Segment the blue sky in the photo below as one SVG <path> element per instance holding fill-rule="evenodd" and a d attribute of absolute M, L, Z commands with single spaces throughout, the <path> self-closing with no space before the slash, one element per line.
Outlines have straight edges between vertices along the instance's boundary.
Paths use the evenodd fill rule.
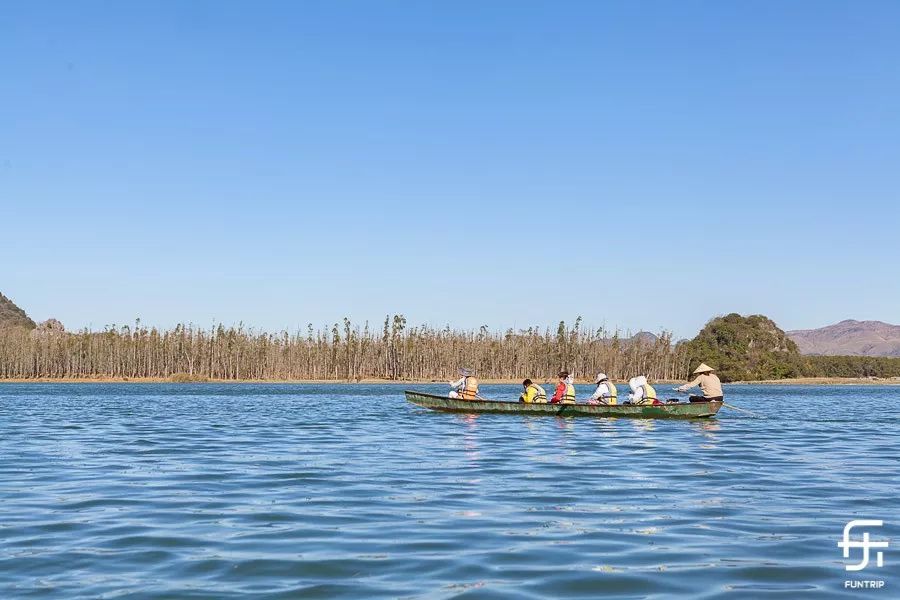
<path fill-rule="evenodd" d="M 269 330 L 404 313 L 410 321 L 461 327 L 550 325 L 582 315 L 587 324 L 635 330 L 666 328 L 690 337 L 716 313 L 765 313 L 785 328 L 815 327 L 849 317 L 900 322 L 899 231 L 900 219 L 900 5 L 895 2 L 389 2 L 0 3 L 0 206 L 5 217 L 0 244 L 0 289 L 38 319 L 57 317 L 70 328 L 141 321 L 151 324 L 238 322 Z"/>

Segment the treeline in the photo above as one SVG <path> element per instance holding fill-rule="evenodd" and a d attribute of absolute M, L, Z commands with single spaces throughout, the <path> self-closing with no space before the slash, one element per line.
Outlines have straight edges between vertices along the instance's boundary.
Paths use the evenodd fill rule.
<path fill-rule="evenodd" d="M 900 357 L 844 356 L 803 356 L 803 367 L 804 375 L 810 377 L 831 377 L 864 378 L 872 377 L 881 378 L 900 377 Z"/>
<path fill-rule="evenodd" d="M 458 367 L 473 367 L 481 379 L 551 379 L 563 367 L 581 378 L 590 378 L 600 370 L 619 380 L 643 373 L 652 380 L 685 378 L 690 369 L 685 345 L 673 346 L 670 333 L 631 339 L 603 330 L 584 330 L 580 316 L 571 327 L 561 321 L 555 331 L 533 327 L 523 330 L 491 331 L 485 326 L 473 331 L 408 325 L 404 315 L 387 316 L 382 326 L 374 329 L 345 320 L 330 327 L 293 332 L 267 333 L 244 328 L 219 326 L 207 329 L 182 324 L 169 331 L 146 327 L 137 321 L 134 326 L 110 327 L 100 332 L 82 331 L 73 333 L 17 329 L 0 332 L 0 378 L 162 378 L 236 380 L 317 380 L 354 381 L 362 379 L 410 380 L 446 380 L 456 375 Z"/>

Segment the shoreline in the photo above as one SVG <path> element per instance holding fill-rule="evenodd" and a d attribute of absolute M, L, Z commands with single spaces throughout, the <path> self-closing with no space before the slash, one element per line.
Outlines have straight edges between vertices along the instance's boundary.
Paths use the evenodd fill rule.
<path fill-rule="evenodd" d="M 146 377 L 139 378 L 117 377 L 77 378 L 72 377 L 52 378 L 14 378 L 0 379 L 0 384 L 20 384 L 33 383 L 50 384 L 54 383 L 75 384 L 100 384 L 123 383 L 148 384 L 152 383 L 191 384 L 203 383 L 220 384 L 292 384 L 367 385 L 376 384 L 417 385 L 448 384 L 442 380 L 393 380 L 373 378 L 365 378 L 357 381 L 316 379 L 272 379 L 256 380 L 210 379 L 198 378 L 194 380 L 177 381 L 170 378 Z M 729 382 L 724 385 L 885 385 L 900 385 L 900 379 L 812 377 L 771 380 Z M 479 379 L 480 383 L 491 385 L 521 385 L 521 379 Z M 651 382 L 655 385 L 681 385 L 684 381 L 670 380 L 658 380 Z M 581 386 L 595 385 L 591 380 L 577 380 L 575 384 Z M 537 382 L 541 385 L 554 385 L 555 381 Z M 618 385 L 627 385 L 627 381 L 613 381 Z"/>
<path fill-rule="evenodd" d="M 408 380 L 404 379 L 396 380 L 373 378 L 363 378 L 359 380 L 313 379 L 213 379 L 201 378 L 185 380 L 174 380 L 170 378 L 148 377 L 131 378 L 127 377 L 106 377 L 84 378 L 67 377 L 55 378 L 42 377 L 40 378 L 0 378 L 0 384 L 9 383 L 21 384 L 26 383 L 204 383 L 227 384 L 334 384 L 338 385 L 401 384 L 418 385 L 449 384 L 447 380 Z M 498 384 L 507 385 L 521 385 L 522 379 L 479 379 L 480 384 L 494 385 Z M 655 380 L 653 384 L 664 385 L 677 385 L 684 382 L 672 380 Z M 575 380 L 575 386 L 594 385 L 594 381 L 584 380 Z M 555 385 L 557 381 L 545 381 L 535 380 L 540 385 Z M 618 385 L 627 385 L 627 381 L 613 381 Z"/>
<path fill-rule="evenodd" d="M 800 378 L 795 378 L 776 380 L 744 381 L 730 382 L 724 385 L 900 385 L 900 378 L 852 378 L 830 377 L 804 377 Z"/>

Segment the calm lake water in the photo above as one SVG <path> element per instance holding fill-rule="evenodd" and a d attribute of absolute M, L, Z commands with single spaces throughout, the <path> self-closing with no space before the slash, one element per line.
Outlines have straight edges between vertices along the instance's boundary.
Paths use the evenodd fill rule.
<path fill-rule="evenodd" d="M 69 598 L 341 598 L 598 598 L 900 597 L 900 452 L 899 387 L 733 386 L 725 389 L 730 403 L 771 416 L 765 420 L 725 409 L 707 422 L 437 414 L 405 403 L 401 385 L 4 384 L 0 390 L 0 597 Z M 850 574 L 841 549 L 836 546 L 846 522 L 855 518 L 884 519 L 884 528 L 871 530 L 872 539 L 892 539 L 881 567 Z M 885 581 L 882 590 L 844 590 L 847 579 Z M 485 396 L 514 397 L 517 386 L 483 386 Z M 439 393 L 447 386 L 416 386 Z"/>

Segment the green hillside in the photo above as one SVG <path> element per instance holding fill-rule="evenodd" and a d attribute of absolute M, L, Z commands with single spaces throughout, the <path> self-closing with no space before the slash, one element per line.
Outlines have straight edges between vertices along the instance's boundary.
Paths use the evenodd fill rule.
<path fill-rule="evenodd" d="M 702 361 L 715 366 L 724 381 L 774 379 L 802 376 L 804 365 L 796 344 L 770 319 L 761 315 L 743 316 L 733 313 L 725 316 L 712 319 L 688 345 L 691 370 Z"/>

